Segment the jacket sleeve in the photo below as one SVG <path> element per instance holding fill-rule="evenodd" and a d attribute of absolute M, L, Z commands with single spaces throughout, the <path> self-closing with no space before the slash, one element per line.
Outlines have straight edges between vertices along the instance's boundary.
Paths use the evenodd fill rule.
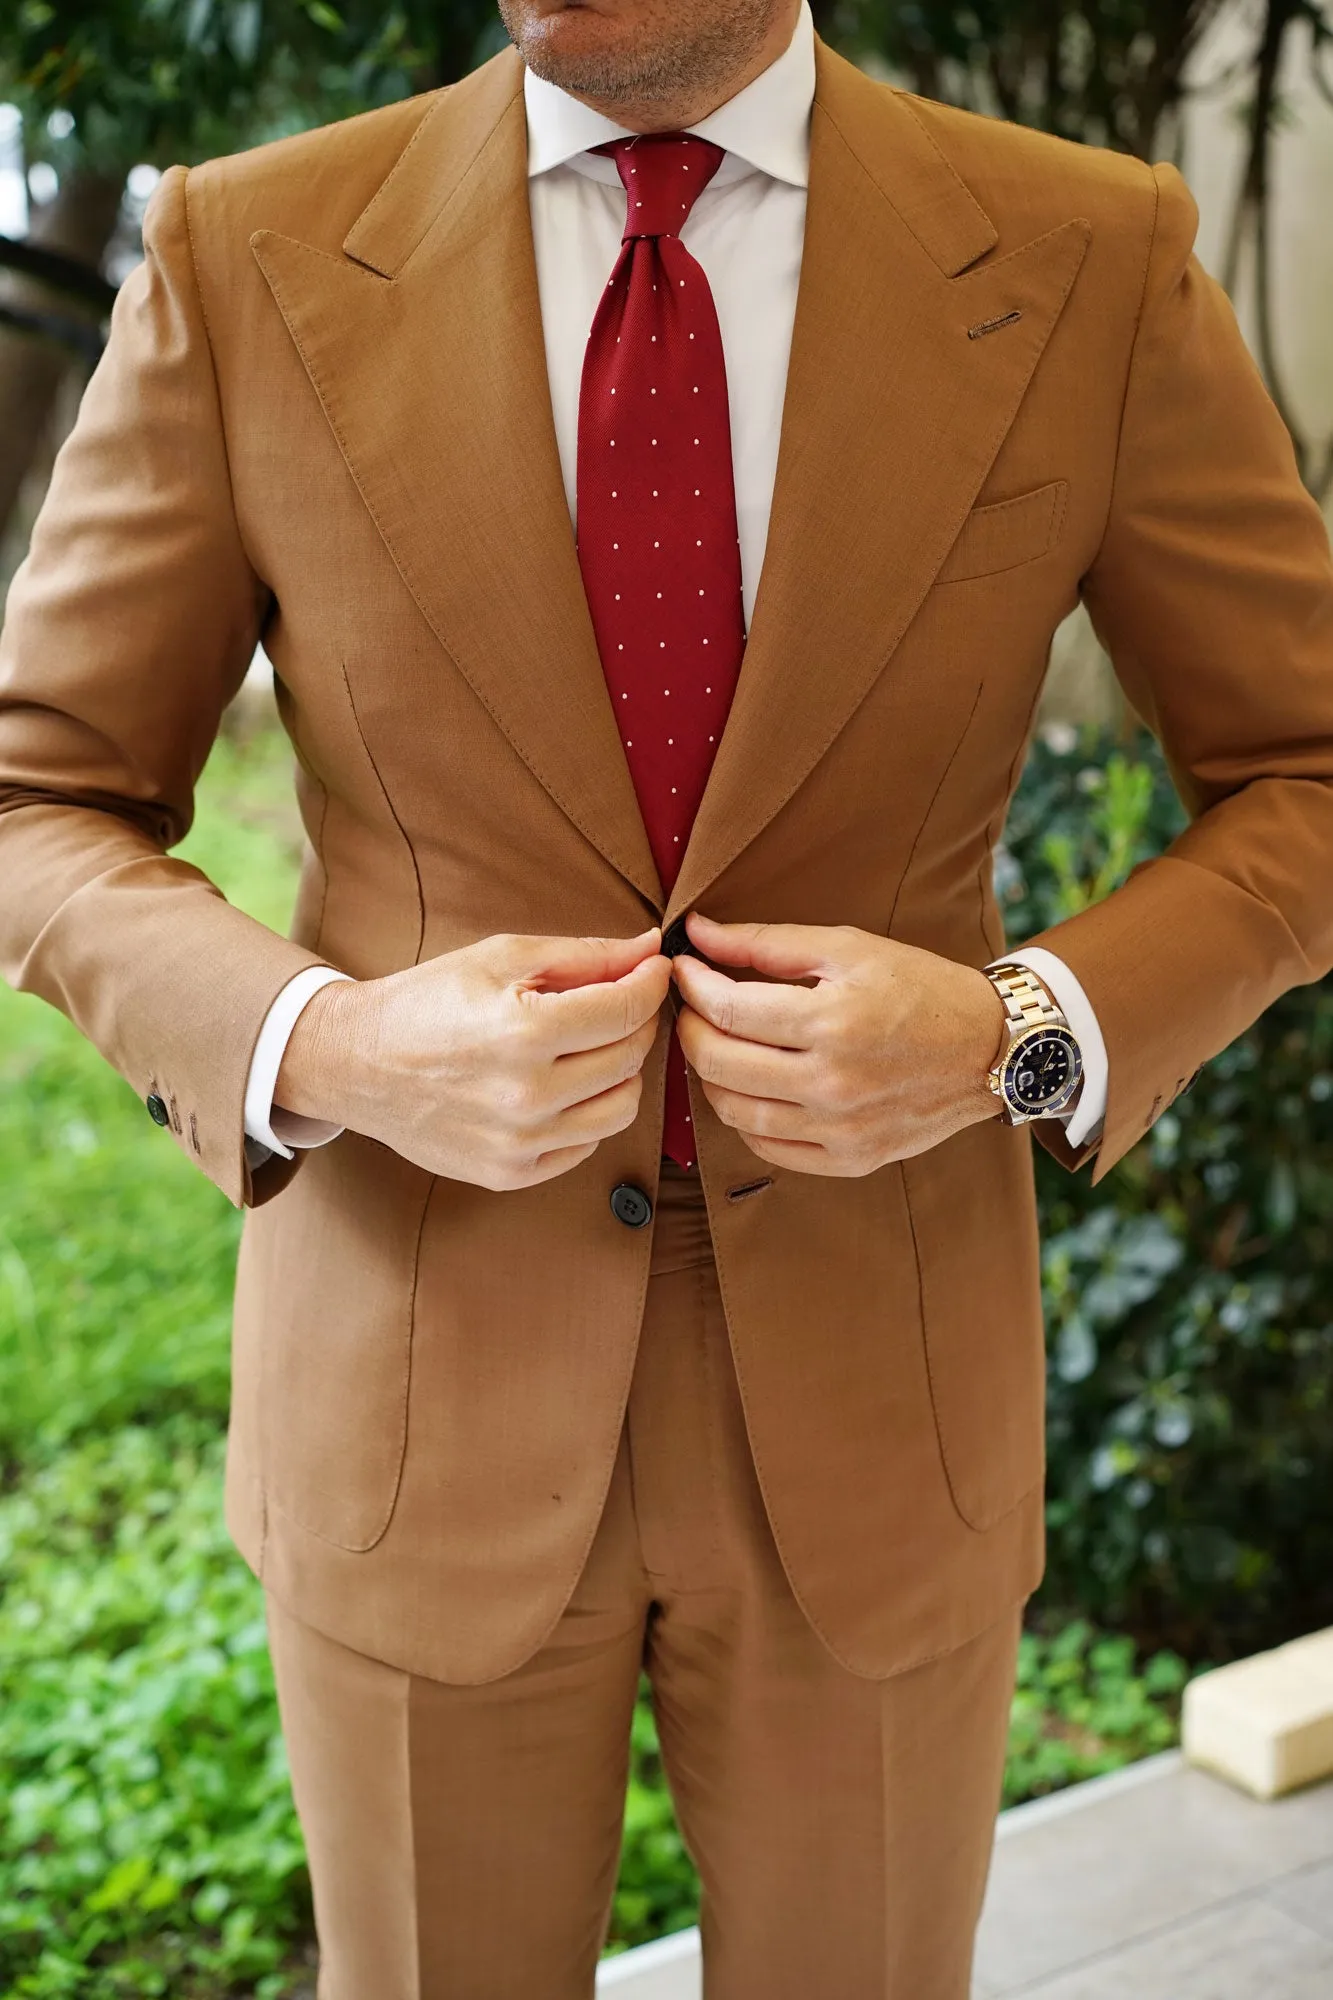
<path fill-rule="evenodd" d="M 251 1052 L 272 999 L 315 956 L 232 907 L 199 870 L 167 852 L 190 828 L 196 780 L 253 652 L 267 595 L 247 558 L 232 506 L 225 443 L 208 338 L 192 267 L 185 170 L 176 168 L 160 184 L 145 222 L 145 261 L 126 282 L 115 306 L 108 349 L 86 392 L 74 431 L 60 454 L 27 558 L 11 586 L 0 644 L 0 973 L 18 989 L 38 994 L 67 1014 L 143 1098 L 161 1098 L 175 1142 L 238 1204 L 266 1198 L 289 1178 L 297 1163 L 277 1159 L 252 1176 L 246 1160 L 242 1110 Z"/>
<path fill-rule="evenodd" d="M 1197 1071 L 1289 987 L 1324 976 L 1333 964 L 1333 561 L 1321 512 L 1301 482 L 1291 441 L 1244 343 L 1229 301 L 1192 254 L 1198 209 L 1176 169 L 1156 167 L 1157 212 L 1125 401 L 1111 503 L 1099 551 L 1081 586 L 1091 618 L 1129 700 L 1159 739 L 1192 822 L 1163 855 L 1144 864 L 1107 900 L 1028 941 L 1058 953 L 1081 983 L 1101 1024 L 1109 1060 L 1108 1103 L 1101 1142 L 1071 1153 L 1060 1131 L 1037 1124 L 1033 1131 L 1066 1166 L 1095 1154 L 1098 1180 L 1137 1142 Z"/>

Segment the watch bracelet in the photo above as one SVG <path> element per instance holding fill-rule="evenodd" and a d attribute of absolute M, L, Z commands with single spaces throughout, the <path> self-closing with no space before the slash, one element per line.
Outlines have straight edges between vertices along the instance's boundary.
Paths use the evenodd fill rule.
<path fill-rule="evenodd" d="M 987 968 L 986 975 L 1001 996 L 1006 1021 L 1011 1037 L 1029 1028 L 1041 1026 L 1069 1026 L 1067 1018 L 1038 977 L 1027 966 L 1006 962 Z"/>

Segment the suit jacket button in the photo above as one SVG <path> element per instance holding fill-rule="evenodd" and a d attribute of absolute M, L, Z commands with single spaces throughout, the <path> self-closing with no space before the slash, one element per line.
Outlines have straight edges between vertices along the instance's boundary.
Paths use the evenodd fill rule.
<path fill-rule="evenodd" d="M 170 1115 L 166 1104 L 159 1094 L 153 1093 L 146 1098 L 146 1108 L 153 1122 L 160 1127 L 166 1127 L 170 1121 Z"/>
<path fill-rule="evenodd" d="M 701 956 L 689 939 L 686 927 L 685 916 L 680 916 L 664 932 L 660 948 L 663 955 L 673 958 L 678 955 Z"/>
<path fill-rule="evenodd" d="M 651 1200 L 641 1188 L 629 1183 L 621 1183 L 613 1189 L 610 1196 L 610 1205 L 615 1218 L 627 1227 L 635 1229 L 643 1227 L 651 1220 L 653 1209 Z"/>

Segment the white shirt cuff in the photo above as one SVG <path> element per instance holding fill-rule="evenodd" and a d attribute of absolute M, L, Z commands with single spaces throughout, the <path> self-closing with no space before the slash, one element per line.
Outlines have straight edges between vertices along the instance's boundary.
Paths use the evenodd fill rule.
<path fill-rule="evenodd" d="M 344 1128 L 284 1110 L 273 1102 L 280 1067 L 297 1018 L 316 993 L 335 981 L 349 979 L 349 975 L 327 966 L 313 966 L 297 974 L 279 993 L 263 1022 L 251 1061 L 244 1101 L 244 1123 L 247 1159 L 253 1168 L 275 1153 L 290 1160 L 294 1151 L 318 1148 L 337 1137 Z"/>
<path fill-rule="evenodd" d="M 1073 1110 L 1063 1115 L 1066 1121 L 1066 1136 L 1071 1147 L 1076 1149 L 1099 1136 L 1105 1116 L 1109 1070 L 1105 1045 L 1096 1014 L 1078 979 L 1059 956 L 1039 946 L 1009 952 L 993 963 L 1014 963 L 1026 966 L 1042 981 L 1067 1019 L 1081 1050 L 1083 1070 L 1083 1089 Z"/>

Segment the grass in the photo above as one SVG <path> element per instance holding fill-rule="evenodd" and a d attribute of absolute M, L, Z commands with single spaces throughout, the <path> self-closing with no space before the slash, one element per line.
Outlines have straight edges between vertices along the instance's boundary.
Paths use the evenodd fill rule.
<path fill-rule="evenodd" d="M 304 1983 L 310 1902 L 264 1642 L 261 1592 L 226 1541 L 221 1522 L 221 1453 L 227 1394 L 228 1299 L 240 1218 L 150 1122 L 131 1092 L 56 1014 L 0 987 L 0 1654 L 0 1994 L 11 2000 L 112 2000 L 169 1993 L 176 2000 L 278 2000 Z M 1121 1764 L 1172 1742 L 1184 1667 L 1166 1655 L 1139 1668 L 1131 1644 L 1080 1625 L 1025 1638 L 1005 1788 L 1009 1802 Z M 263 731 L 247 743 L 220 742 L 202 784 L 198 820 L 184 848 L 243 907 L 280 928 L 291 904 L 297 851 L 285 741 Z M 650 1709 L 642 1702 L 634 1724 L 634 1764 L 611 1945 L 631 1945 L 694 1920 L 697 1893 L 662 1780 Z"/>

